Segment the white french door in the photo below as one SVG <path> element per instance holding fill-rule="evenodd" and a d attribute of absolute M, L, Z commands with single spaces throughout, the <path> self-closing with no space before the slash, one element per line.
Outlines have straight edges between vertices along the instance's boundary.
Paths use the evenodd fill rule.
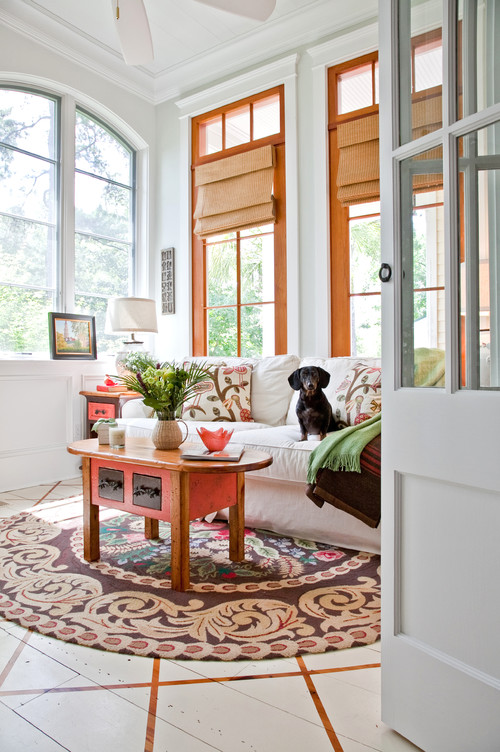
<path fill-rule="evenodd" d="M 382 719 L 426 752 L 498 752 L 500 748 L 500 180 L 500 2 L 496 0 L 379 0 L 381 197 L 382 261 L 393 269 L 391 279 L 382 286 L 383 335 L 382 574 L 383 588 L 382 635 Z"/>

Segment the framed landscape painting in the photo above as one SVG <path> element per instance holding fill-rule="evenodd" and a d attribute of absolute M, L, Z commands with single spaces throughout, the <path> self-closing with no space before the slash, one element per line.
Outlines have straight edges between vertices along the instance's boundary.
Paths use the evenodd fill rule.
<path fill-rule="evenodd" d="M 49 312 L 49 330 L 51 359 L 97 359 L 96 340 L 95 316 Z"/>

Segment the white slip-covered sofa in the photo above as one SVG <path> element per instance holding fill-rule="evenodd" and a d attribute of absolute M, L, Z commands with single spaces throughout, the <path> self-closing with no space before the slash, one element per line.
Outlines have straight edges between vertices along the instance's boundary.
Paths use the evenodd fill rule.
<path fill-rule="evenodd" d="M 233 366 L 252 365 L 250 386 L 252 422 L 232 422 L 229 426 L 235 430 L 231 441 L 243 444 L 247 447 L 264 451 L 273 457 L 273 463 L 268 468 L 246 474 L 245 518 L 247 526 L 267 529 L 283 534 L 371 552 L 380 552 L 380 527 L 372 528 L 353 516 L 328 504 L 321 508 L 316 507 L 305 494 L 307 470 L 310 452 L 318 445 L 318 440 L 299 441 L 300 433 L 295 409 L 298 393 L 289 386 L 288 377 L 295 369 L 309 365 L 321 366 L 330 373 L 331 379 L 325 393 L 334 407 L 338 389 L 353 366 L 361 362 L 369 366 L 380 366 L 379 358 L 330 358 L 300 357 L 289 354 L 256 359 L 250 358 L 195 358 L 207 364 Z M 127 436 L 151 437 L 155 420 L 140 400 L 132 400 L 123 405 L 122 417 L 118 422 L 126 426 Z M 202 426 L 214 429 L 225 424 L 188 419 L 189 434 L 187 441 L 200 443 L 196 428 Z M 221 510 L 218 516 L 227 517 L 225 510 Z"/>

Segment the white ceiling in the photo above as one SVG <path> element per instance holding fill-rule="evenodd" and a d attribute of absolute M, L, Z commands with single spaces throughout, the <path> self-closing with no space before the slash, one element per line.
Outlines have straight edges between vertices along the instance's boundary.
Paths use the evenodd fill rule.
<path fill-rule="evenodd" d="M 313 44 L 335 31 L 376 16 L 378 0 L 355 0 L 349 4 L 342 0 L 277 0 L 275 11 L 264 23 L 243 18 L 191 0 L 144 0 L 153 39 L 154 63 L 143 67 L 128 67 L 123 61 L 114 23 L 110 0 L 0 0 L 0 22 L 79 62 L 129 88 L 154 102 L 160 102 L 201 86 L 205 83 L 291 51 L 304 44 Z"/>

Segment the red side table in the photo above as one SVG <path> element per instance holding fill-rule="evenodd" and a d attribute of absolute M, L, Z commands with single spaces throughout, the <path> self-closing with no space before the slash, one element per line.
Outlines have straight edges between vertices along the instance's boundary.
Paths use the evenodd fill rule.
<path fill-rule="evenodd" d="M 128 400 L 141 398 L 141 394 L 131 391 L 125 390 L 121 392 L 81 391 L 78 393 L 86 398 L 86 425 L 85 438 L 96 438 L 96 433 L 92 431 L 92 427 L 95 422 L 100 419 L 109 419 L 122 417 L 122 407 Z"/>

